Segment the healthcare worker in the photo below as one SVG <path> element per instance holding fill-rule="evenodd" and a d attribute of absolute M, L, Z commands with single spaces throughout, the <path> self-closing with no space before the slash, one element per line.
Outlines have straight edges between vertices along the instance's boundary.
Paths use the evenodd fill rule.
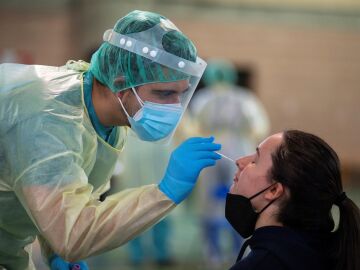
<path fill-rule="evenodd" d="M 118 21 L 113 29 L 107 30 L 104 35 L 104 42 L 94 54 L 90 63 L 69 61 L 64 67 L 54 67 L 35 65 L 4 64 L 0 66 L 0 262 L 2 269 L 35 269 L 31 260 L 31 245 L 37 236 L 42 245 L 44 255 L 55 269 L 64 269 L 72 267 L 68 262 L 75 262 L 120 246 L 154 224 L 189 195 L 195 184 L 201 169 L 215 164 L 220 157 L 216 152 L 221 146 L 213 142 L 214 138 L 190 138 L 172 152 L 165 174 L 159 183 L 126 190 L 109 196 L 101 202 L 98 197 L 108 189 L 109 179 L 122 148 L 129 126 L 141 140 L 166 142 L 170 140 L 204 70 L 206 63 L 198 57 L 194 44 L 163 16 L 151 12 L 133 11 Z"/>

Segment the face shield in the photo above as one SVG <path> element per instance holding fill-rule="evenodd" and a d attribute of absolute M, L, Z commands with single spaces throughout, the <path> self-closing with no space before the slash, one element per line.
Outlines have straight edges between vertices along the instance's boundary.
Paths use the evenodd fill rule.
<path fill-rule="evenodd" d="M 163 46 L 164 35 L 165 36 L 172 32 L 180 32 L 169 20 L 161 19 L 160 23 L 144 31 L 124 35 L 117 32 L 112 29 L 106 31 L 103 38 L 105 42 L 122 49 L 121 51 L 128 52 L 128 57 L 133 58 L 126 62 L 135 64 L 127 67 L 134 72 L 122 72 L 110 82 L 109 88 L 116 92 L 126 89 L 139 87 L 146 84 L 165 83 L 162 85 L 169 85 L 170 89 L 165 89 L 161 86 L 159 90 L 154 89 L 159 95 L 159 99 L 152 98 L 141 100 L 144 102 L 150 102 L 163 105 L 179 103 L 181 106 L 181 116 L 172 130 L 168 135 L 157 141 L 161 143 L 166 143 L 170 141 L 185 111 L 203 73 L 206 67 L 206 62 L 197 56 L 194 62 L 168 52 Z M 174 99 L 167 99 L 166 94 L 173 93 L 178 96 Z M 177 46 L 181 49 L 175 38 L 174 41 L 170 46 Z M 164 97 L 160 97 L 163 93 Z"/>

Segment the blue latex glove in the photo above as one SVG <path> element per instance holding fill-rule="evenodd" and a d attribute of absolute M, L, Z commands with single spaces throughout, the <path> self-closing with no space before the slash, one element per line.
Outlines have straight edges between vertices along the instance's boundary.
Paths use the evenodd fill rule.
<path fill-rule="evenodd" d="M 57 255 L 53 255 L 50 260 L 50 264 L 51 270 L 69 270 L 70 268 L 70 264 L 62 259 Z"/>
<path fill-rule="evenodd" d="M 53 255 L 50 260 L 50 264 L 51 270 L 89 270 L 89 269 L 86 263 L 83 261 L 78 262 L 74 263 L 70 263 L 64 260 L 60 257 L 57 255 Z"/>
<path fill-rule="evenodd" d="M 215 165 L 217 159 L 221 159 L 220 155 L 214 152 L 221 149 L 221 145 L 213 143 L 215 137 L 206 138 L 194 137 L 185 141 L 172 152 L 166 172 L 164 177 L 159 184 L 159 189 L 168 197 L 177 204 L 186 198 L 191 192 L 201 171 L 203 168 Z"/>

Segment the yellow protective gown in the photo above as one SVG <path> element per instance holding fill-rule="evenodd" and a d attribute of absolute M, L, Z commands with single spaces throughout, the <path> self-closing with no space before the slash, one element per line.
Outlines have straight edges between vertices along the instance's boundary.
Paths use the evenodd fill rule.
<path fill-rule="evenodd" d="M 36 236 L 40 236 L 47 257 L 55 253 L 70 261 L 76 261 L 118 247 L 155 223 L 176 205 L 158 189 L 157 185 L 149 185 L 123 191 L 108 197 L 102 203 L 98 200 L 100 194 L 107 190 L 113 169 L 124 142 L 125 128 L 117 128 L 117 138 L 114 148 L 98 137 L 92 126 L 83 101 L 82 80 L 82 72 L 65 67 L 33 66 L 14 64 L 2 64 L 0 68 L 0 265 L 8 269 L 34 269 L 31 259 L 31 245 Z"/>

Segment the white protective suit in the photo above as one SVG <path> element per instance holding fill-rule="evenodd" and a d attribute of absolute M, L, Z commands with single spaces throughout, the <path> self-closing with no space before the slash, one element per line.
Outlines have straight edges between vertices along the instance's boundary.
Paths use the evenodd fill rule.
<path fill-rule="evenodd" d="M 201 125 L 202 132 L 205 136 L 214 135 L 222 145 L 221 153 L 235 160 L 242 156 L 248 155 L 254 152 L 259 142 L 265 138 L 269 132 L 270 128 L 269 120 L 266 112 L 262 104 L 256 96 L 248 90 L 231 84 L 216 84 L 202 90 L 193 98 L 192 103 L 193 112 L 194 116 Z M 225 196 L 221 200 L 213 198 L 217 186 L 225 186 L 230 187 L 237 169 L 235 164 L 226 159 L 222 159 L 215 166 L 208 169 L 202 173 L 202 177 L 207 180 L 200 182 L 199 194 L 201 209 L 201 216 L 208 219 L 218 219 L 225 220 L 224 214 L 225 200 Z"/>
<path fill-rule="evenodd" d="M 76 261 L 118 247 L 155 223 L 176 205 L 159 190 L 156 184 L 125 190 L 108 197 L 101 203 L 98 196 L 109 188 L 109 180 L 125 139 L 126 128 L 118 127 L 115 147 L 110 146 L 97 135 L 90 121 L 84 102 L 82 84 L 82 72 L 65 67 L 54 67 L 35 65 L 31 66 L 16 64 L 1 64 L 0 69 L 0 264 L 6 268 L 15 270 L 34 269 L 31 259 L 31 244 L 37 236 L 41 236 L 46 256 L 51 256 L 54 252 L 69 261 Z"/>

